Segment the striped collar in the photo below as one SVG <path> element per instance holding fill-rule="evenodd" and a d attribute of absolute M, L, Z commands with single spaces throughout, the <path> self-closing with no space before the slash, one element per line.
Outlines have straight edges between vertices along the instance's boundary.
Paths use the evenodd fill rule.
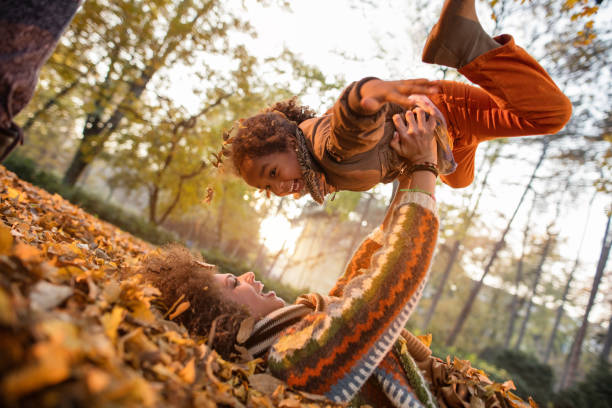
<path fill-rule="evenodd" d="M 313 309 L 303 304 L 295 304 L 275 310 L 256 323 L 251 334 L 243 345 L 253 357 L 263 357 L 274 342 L 278 339 L 281 332 L 286 328 L 296 323 L 305 316 L 313 312 Z"/>

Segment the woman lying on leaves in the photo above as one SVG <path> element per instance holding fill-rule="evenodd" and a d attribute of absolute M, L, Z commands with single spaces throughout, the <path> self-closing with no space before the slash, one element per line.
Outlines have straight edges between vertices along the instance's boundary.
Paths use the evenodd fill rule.
<path fill-rule="evenodd" d="M 492 38 L 486 34 L 478 21 L 475 9 L 475 0 L 446 0 L 438 24 L 432 29 L 423 51 L 423 61 L 456 68 L 460 73 L 480 87 L 452 81 L 428 81 L 423 79 L 395 81 L 383 81 L 369 76 L 348 86 L 328 114 L 318 117 L 307 107 L 298 105 L 295 99 L 279 103 L 252 117 L 239 121 L 230 132 L 224 135 L 224 145 L 219 160 L 227 155 L 239 175 L 250 185 L 282 196 L 290 194 L 298 197 L 309 192 L 315 201 L 322 203 L 326 194 L 340 190 L 365 191 L 380 183 L 389 183 L 411 166 L 391 149 L 397 141 L 392 115 L 418 105 L 437 119 L 436 136 L 438 143 L 438 168 L 443 182 L 455 188 L 468 186 L 473 181 L 475 152 L 480 142 L 504 137 L 547 134 L 558 132 L 570 118 L 571 104 L 542 67 L 507 34 Z"/>
<path fill-rule="evenodd" d="M 501 406 L 497 398 L 510 398 L 490 392 L 485 398 L 485 387 L 491 383 L 474 369 L 471 379 L 442 361 L 431 357 L 429 349 L 403 329 L 423 290 L 437 238 L 438 224 L 434 194 L 436 176 L 424 167 L 401 179 L 399 191 L 390 208 L 389 221 L 364 240 L 329 295 L 311 294 L 300 296 L 294 305 L 287 305 L 272 292 L 263 293 L 263 284 L 255 280 L 252 271 L 239 276 L 216 273 L 184 249 L 177 247 L 149 255 L 142 266 L 142 274 L 160 290 L 162 303 L 168 307 L 184 295 L 191 307 L 177 318 L 195 335 L 212 336 L 212 345 L 223 358 L 230 358 L 240 347 L 254 357 L 264 357 L 270 373 L 296 389 L 322 395 L 338 403 L 350 402 L 359 392 L 361 400 L 377 407 L 464 406 L 475 398 L 487 399 L 487 406 Z M 434 118 L 426 119 L 425 111 L 418 109 L 405 115 L 409 117 L 400 129 L 399 153 L 416 163 L 436 161 L 436 145 L 433 134 Z M 469 391 L 465 384 L 456 384 L 457 375 L 474 382 Z"/>

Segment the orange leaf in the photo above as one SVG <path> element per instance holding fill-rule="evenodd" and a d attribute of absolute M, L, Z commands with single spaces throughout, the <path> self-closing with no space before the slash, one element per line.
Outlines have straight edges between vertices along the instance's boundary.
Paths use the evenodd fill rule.
<path fill-rule="evenodd" d="M 0 224 L 0 255 L 9 255 L 13 244 L 13 237 L 9 228 L 3 224 Z"/>

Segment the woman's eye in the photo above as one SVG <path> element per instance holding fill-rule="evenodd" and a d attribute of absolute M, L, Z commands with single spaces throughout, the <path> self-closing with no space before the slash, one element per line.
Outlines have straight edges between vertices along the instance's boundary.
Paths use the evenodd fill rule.
<path fill-rule="evenodd" d="M 277 172 L 275 168 L 271 170 L 270 173 L 270 177 L 276 177 Z"/>

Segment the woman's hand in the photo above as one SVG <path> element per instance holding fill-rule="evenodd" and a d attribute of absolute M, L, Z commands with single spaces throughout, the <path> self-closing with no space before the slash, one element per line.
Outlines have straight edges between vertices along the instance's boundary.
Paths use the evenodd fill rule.
<path fill-rule="evenodd" d="M 393 120 L 396 127 L 396 131 L 389 145 L 402 157 L 414 164 L 427 163 L 437 164 L 437 146 L 434 135 L 434 130 L 436 126 L 436 118 L 432 115 L 428 115 L 422 108 L 417 108 L 412 111 L 407 111 L 405 115 L 397 114 L 393 116 Z"/>
<path fill-rule="evenodd" d="M 373 79 L 363 83 L 360 90 L 361 100 L 355 100 L 359 105 L 360 109 L 363 113 L 370 114 L 374 113 L 381 109 L 384 103 L 390 102 L 398 104 L 407 109 L 414 107 L 414 103 L 408 98 L 414 94 L 431 94 L 441 92 L 438 86 L 435 82 L 424 79 L 419 79 L 392 81 L 384 81 L 377 79 Z M 359 99 L 356 90 L 354 91 L 356 99 Z"/>

